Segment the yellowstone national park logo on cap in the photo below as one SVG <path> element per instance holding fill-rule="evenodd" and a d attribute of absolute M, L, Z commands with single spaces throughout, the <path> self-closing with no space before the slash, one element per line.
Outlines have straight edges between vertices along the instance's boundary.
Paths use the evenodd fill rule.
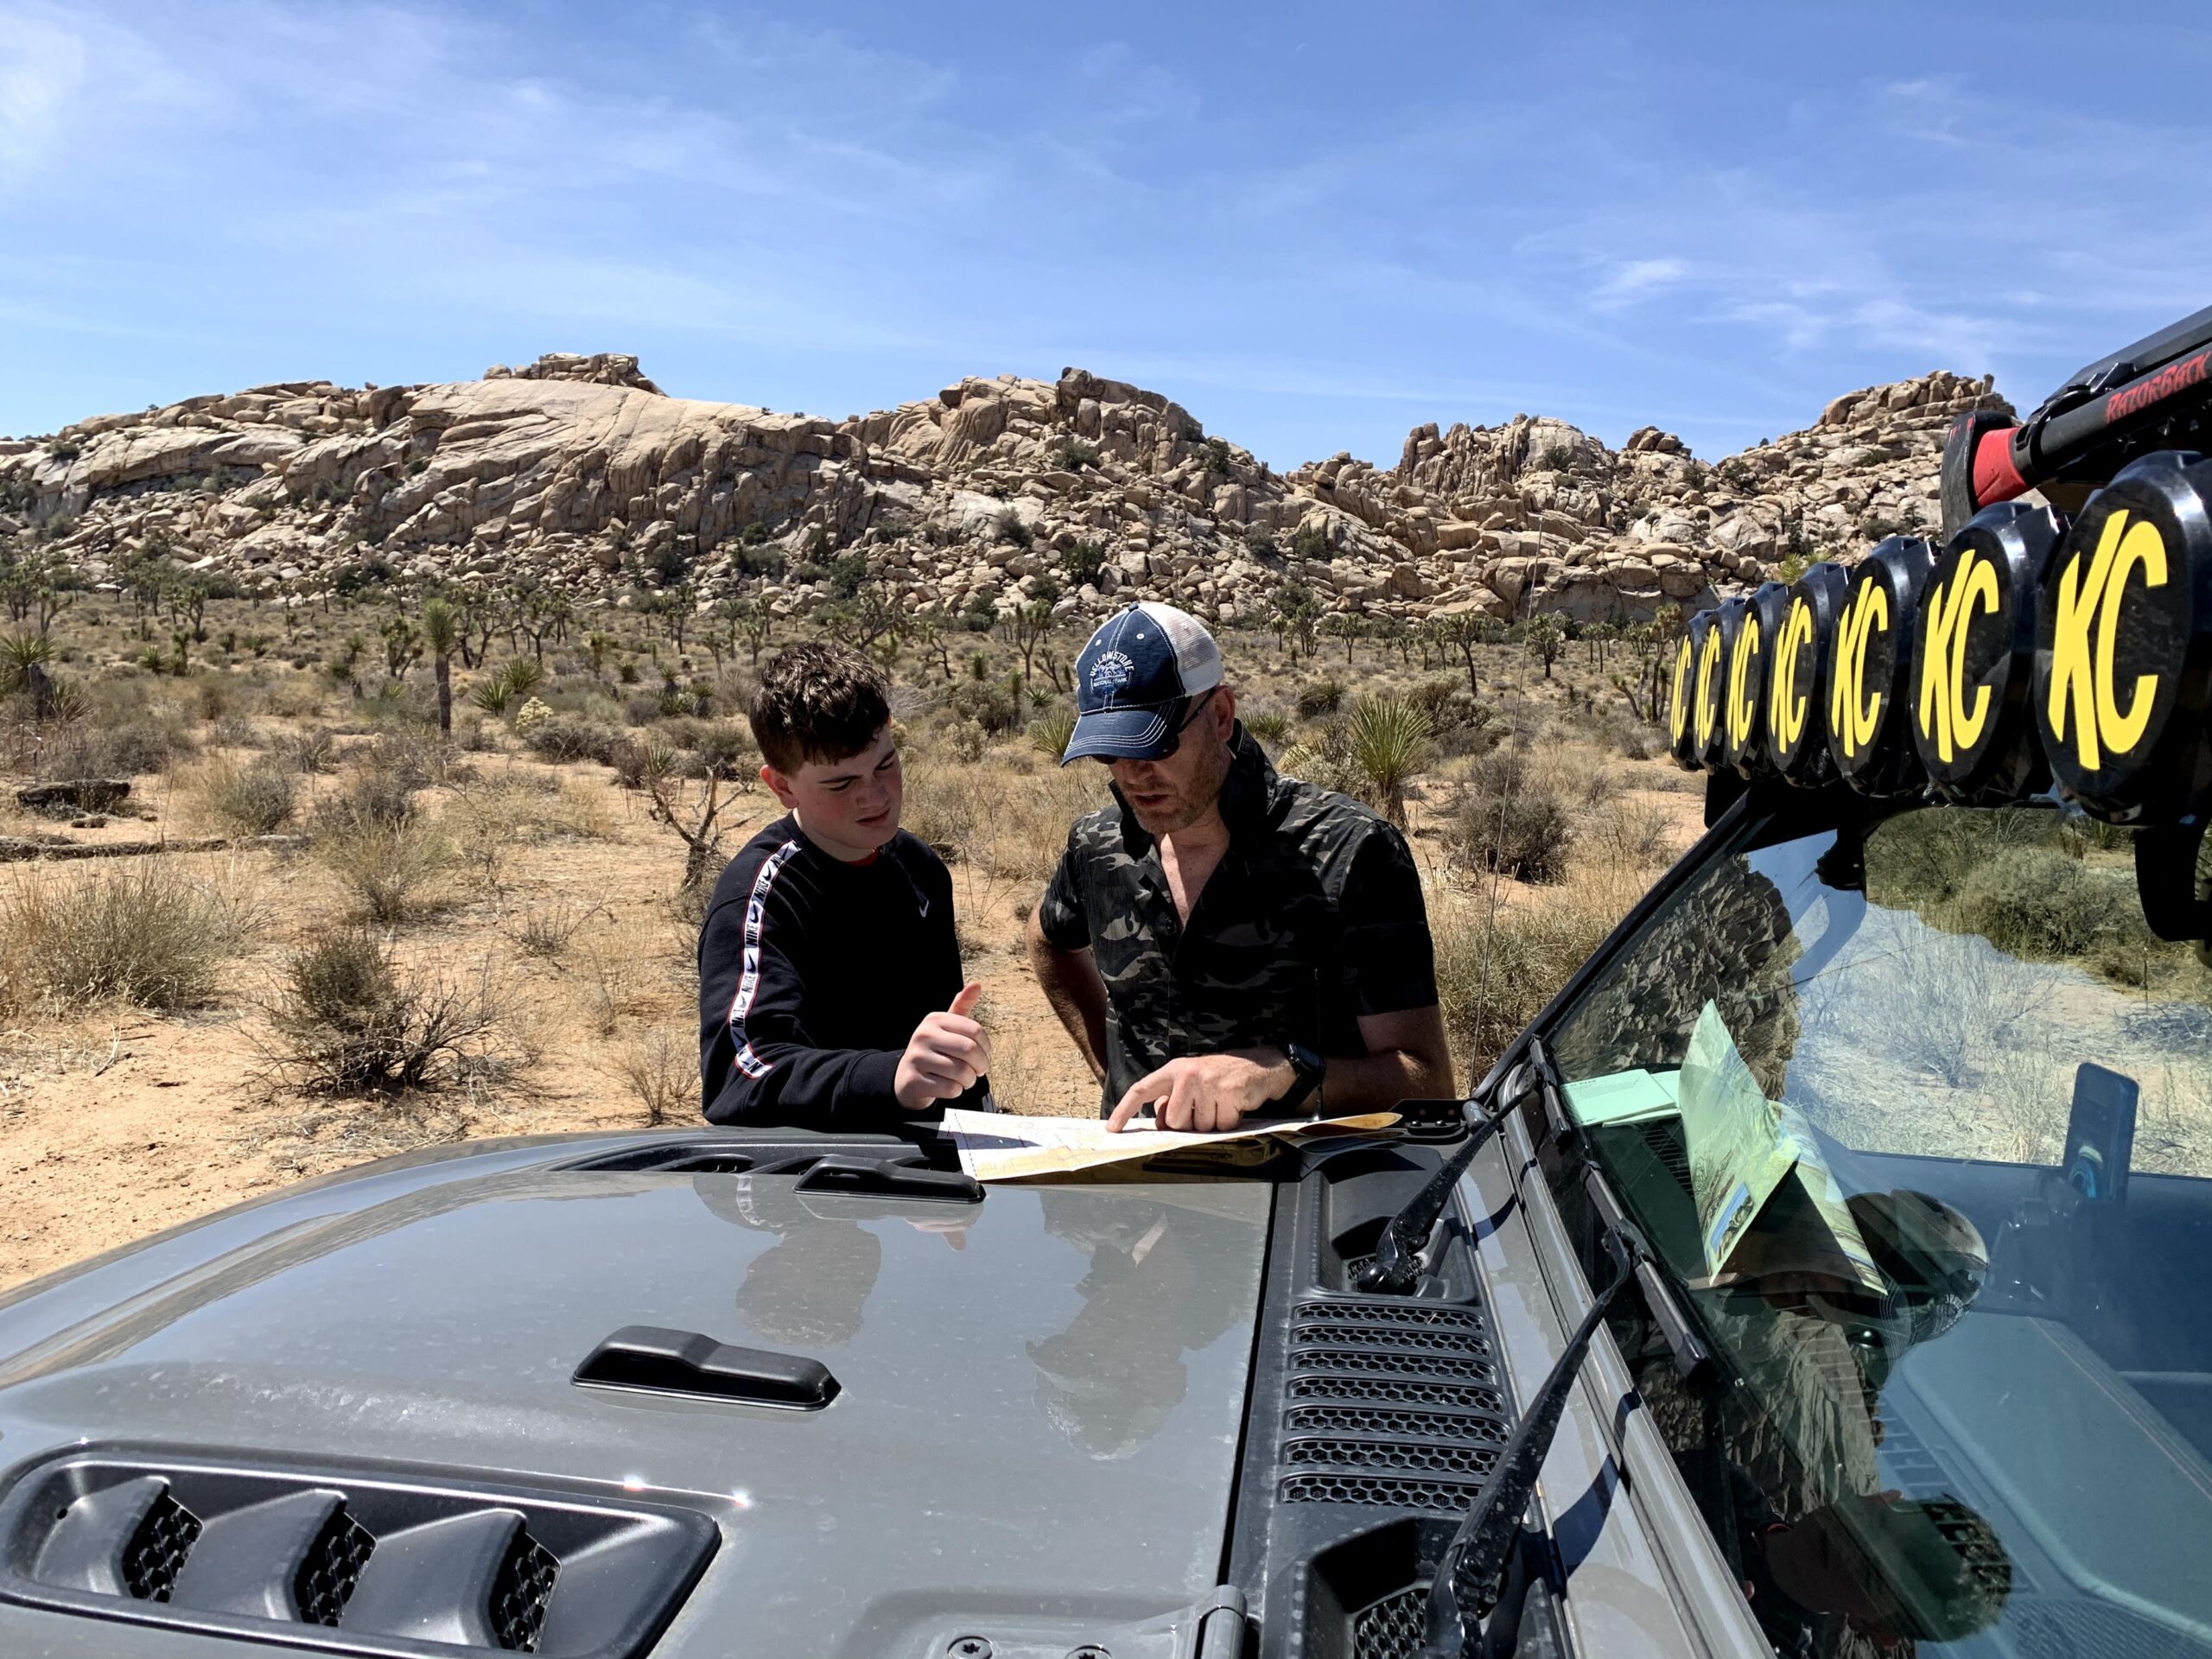
<path fill-rule="evenodd" d="M 1195 617 L 1174 607 L 1146 601 L 1128 606 L 1099 626 L 1077 659 L 1077 719 L 1062 764 L 1086 756 L 1141 760 L 1158 759 L 1191 701 L 1224 683 L 1219 651 L 1211 634 Z"/>

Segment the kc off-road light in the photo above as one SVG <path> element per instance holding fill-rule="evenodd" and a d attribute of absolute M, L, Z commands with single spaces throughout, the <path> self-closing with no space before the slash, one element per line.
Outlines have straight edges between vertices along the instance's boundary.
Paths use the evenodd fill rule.
<path fill-rule="evenodd" d="M 1741 605 L 1732 626 L 1728 607 L 1721 607 L 1727 676 L 1724 697 L 1724 763 L 1748 779 L 1772 776 L 1774 766 L 1768 744 L 1768 714 L 1775 647 L 1785 622 L 1790 592 L 1786 583 L 1770 582 L 1761 584 Z"/>
<path fill-rule="evenodd" d="M 1835 775 L 1827 741 L 1826 690 L 1836 622 L 1848 585 L 1848 573 L 1836 563 L 1822 562 L 1811 566 L 1789 587 L 1782 625 L 1775 644 L 1769 684 L 1768 751 L 1777 773 L 1795 785 L 1815 787 Z"/>
<path fill-rule="evenodd" d="M 1720 625 L 1726 605 L 1705 613 L 1709 624 L 1698 639 L 1694 683 L 1692 750 L 1694 765 L 1709 772 L 1721 766 L 1725 735 L 1723 713 L 1726 667 L 1726 643 Z"/>
<path fill-rule="evenodd" d="M 1917 789 L 1925 779 L 1908 734 L 1910 674 L 1919 597 L 1935 556 L 1931 543 L 1919 537 L 1891 537 L 1880 543 L 1853 570 L 1844 601 L 1838 613 L 1828 669 L 1827 699 L 1828 745 L 1840 774 L 1852 787 L 1869 795 L 1890 796 Z"/>
<path fill-rule="evenodd" d="M 2044 573 L 2037 607 L 2033 714 L 2058 788 L 2093 814 L 2111 822 L 2167 822 L 2202 809 L 2212 797 L 2212 745 L 2207 745 L 2206 713 L 2212 702 L 2212 462 L 2193 453 L 2164 451 L 2133 461 L 2093 496 L 2072 525 Z"/>
<path fill-rule="evenodd" d="M 1706 637 L 1713 625 L 1713 613 L 1708 609 L 1692 616 L 1676 645 L 1670 684 L 1669 718 L 1669 750 L 1678 765 L 1695 770 L 1702 765 L 1697 735 L 1698 679 L 1704 656 Z"/>
<path fill-rule="evenodd" d="M 2033 721 L 2032 702 L 2038 585 L 2064 531 L 2064 522 L 2052 509 L 2008 502 L 1985 508 L 1951 539 L 1933 566 L 1922 593 L 1910 687 L 1912 739 L 1930 781 L 1941 797 L 1959 803 L 1993 802 L 2030 796 L 2045 786 L 2049 776 Z"/>

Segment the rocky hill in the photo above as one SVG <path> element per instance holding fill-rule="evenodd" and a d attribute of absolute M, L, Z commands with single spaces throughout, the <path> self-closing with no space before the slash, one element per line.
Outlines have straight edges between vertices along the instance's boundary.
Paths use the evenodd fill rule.
<path fill-rule="evenodd" d="M 841 422 L 665 396 L 627 356 L 553 354 L 475 382 L 351 390 L 321 382 L 287 383 L 80 422 L 48 438 L 0 442 L 0 536 L 40 536 L 87 582 L 105 582 L 149 548 L 277 598 L 304 599 L 372 561 L 411 577 L 495 583 L 527 572 L 586 600 L 616 600 L 640 581 L 692 581 L 699 603 L 760 585 L 781 609 L 808 610 L 833 592 L 829 561 L 855 553 L 902 606 L 1004 609 L 1065 571 L 1071 550 L 1095 549 L 1096 575 L 1057 603 L 1088 612 L 1137 594 L 1172 598 L 1228 620 L 1258 619 L 1285 582 L 1304 582 L 1327 608 L 1411 618 L 1445 609 L 1633 619 L 1758 580 L 1790 556 L 1854 556 L 1892 529 L 1935 524 L 1937 460 L 1944 426 L 1961 410 L 2007 407 L 1989 383 L 1942 372 L 1837 397 L 1812 426 L 1708 466 L 1653 427 L 1616 450 L 1560 420 L 1518 416 L 1498 428 L 1417 427 L 1389 469 L 1344 454 L 1278 474 L 1157 393 L 1069 368 L 1055 381 L 967 378 L 924 400 Z"/>

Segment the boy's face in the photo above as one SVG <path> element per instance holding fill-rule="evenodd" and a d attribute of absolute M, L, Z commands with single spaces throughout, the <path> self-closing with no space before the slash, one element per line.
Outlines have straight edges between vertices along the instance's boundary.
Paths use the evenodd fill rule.
<path fill-rule="evenodd" d="M 764 764 L 760 777 L 785 808 L 795 813 L 807 837 L 832 855 L 850 862 L 863 860 L 887 842 L 898 832 L 903 800 L 903 777 L 898 748 L 887 725 L 859 753 L 833 762 L 807 761 L 790 773 Z"/>

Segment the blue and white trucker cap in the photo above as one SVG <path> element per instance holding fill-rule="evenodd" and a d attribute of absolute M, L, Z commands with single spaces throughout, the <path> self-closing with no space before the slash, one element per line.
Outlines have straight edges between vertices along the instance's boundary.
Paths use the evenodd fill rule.
<path fill-rule="evenodd" d="M 1131 605 L 1100 625 L 1081 652 L 1075 664 L 1078 716 L 1061 764 L 1085 757 L 1153 759 L 1161 753 L 1190 701 L 1221 685 L 1224 677 L 1217 645 L 1206 628 L 1190 614 L 1172 606 L 1147 601 Z"/>

